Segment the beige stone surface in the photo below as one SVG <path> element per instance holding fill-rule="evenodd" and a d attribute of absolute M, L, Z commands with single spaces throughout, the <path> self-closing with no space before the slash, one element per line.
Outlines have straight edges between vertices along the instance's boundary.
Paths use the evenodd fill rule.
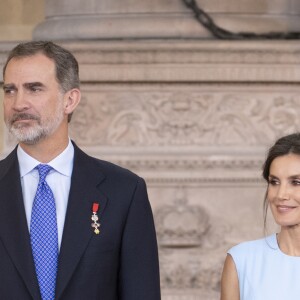
<path fill-rule="evenodd" d="M 96 1 L 78 1 L 46 1 L 46 15 L 50 18 L 35 29 L 35 37 L 54 37 L 60 39 L 59 43 L 73 52 L 79 61 L 83 98 L 72 120 L 70 135 L 82 148 L 92 155 L 115 162 L 145 177 L 154 214 L 159 244 L 163 300 L 219 300 L 220 276 L 227 248 L 241 241 L 263 237 L 262 203 L 266 185 L 261 179 L 261 168 L 267 148 L 281 135 L 300 130 L 300 83 L 300 47 L 298 41 L 222 41 L 205 39 L 191 40 L 182 37 L 209 37 L 208 33 L 198 24 L 180 1 L 161 0 L 145 1 L 124 0 Z M 299 28 L 299 16 L 300 6 L 296 0 L 267 0 L 237 1 L 197 0 L 198 4 L 213 14 L 217 21 L 235 30 L 295 30 Z M 5 129 L 1 154 L 4 156 L 15 146 L 15 142 Z M 0 46 L 0 67 L 2 68 L 7 52 L 17 43 L 1 41 Z M 269 219 L 268 233 L 275 231 L 277 227 Z M 10 21 L 15 27 L 25 8 L 16 18 Z M 7 2 L 8 6 L 17 3 L 22 11 L 21 1 Z M 2 20 L 0 31 L 5 27 Z M 79 13 L 87 16 L 74 16 Z M 174 39 L 163 39 L 170 36 Z"/>
<path fill-rule="evenodd" d="M 36 0 L 1 0 L 0 21 L 0 41 L 27 40 L 32 38 L 32 32 L 37 23 L 44 19 L 44 1 Z"/>
<path fill-rule="evenodd" d="M 145 178 L 148 185 L 150 201 L 154 212 L 159 244 L 163 300 L 219 300 L 220 277 L 224 258 L 229 247 L 244 240 L 258 238 L 264 235 L 262 215 L 262 205 L 265 187 L 260 175 L 266 149 L 277 137 L 300 129 L 299 116 L 300 99 L 299 82 L 299 44 L 295 41 L 254 42 L 198 41 L 160 41 L 65 42 L 61 44 L 73 51 L 80 63 L 83 98 L 72 119 L 70 135 L 82 148 L 92 155 L 112 161 L 132 170 Z M 10 136 L 6 134 L 2 156 L 16 144 Z M 0 64 L 6 53 L 13 43 L 1 43 Z M 269 234 L 277 228 L 270 221 Z"/>
<path fill-rule="evenodd" d="M 38 25 L 33 32 L 34 39 L 40 39 L 46 35 L 51 39 L 62 40 L 87 39 L 111 39 L 132 38 L 136 39 L 161 38 L 211 38 L 212 34 L 203 27 L 194 17 L 194 13 L 186 7 L 183 0 L 179 1 L 162 0 L 146 1 L 126 0 L 122 1 L 116 0 L 108 0 L 98 1 L 88 0 L 84 2 L 80 1 L 56 0 L 45 0 L 46 6 L 46 20 Z M 216 0 L 212 1 L 202 1 L 197 1 L 200 8 L 208 12 L 218 25 L 228 30 L 237 31 L 255 32 L 257 33 L 275 31 L 300 31 L 300 8 L 293 0 L 259 1 L 248 0 L 240 1 L 235 0 L 225 1 Z"/>

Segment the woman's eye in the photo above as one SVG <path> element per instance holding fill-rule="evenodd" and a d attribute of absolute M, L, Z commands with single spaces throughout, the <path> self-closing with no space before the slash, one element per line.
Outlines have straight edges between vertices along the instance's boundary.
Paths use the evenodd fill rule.
<path fill-rule="evenodd" d="M 292 183 L 294 185 L 300 185 L 300 180 L 293 180 Z"/>
<path fill-rule="evenodd" d="M 271 185 L 275 185 L 279 184 L 278 180 L 273 179 L 269 179 L 268 183 Z"/>

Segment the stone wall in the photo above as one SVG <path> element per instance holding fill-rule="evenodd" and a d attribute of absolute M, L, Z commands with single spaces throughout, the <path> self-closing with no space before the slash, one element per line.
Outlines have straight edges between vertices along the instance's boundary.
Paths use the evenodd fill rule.
<path fill-rule="evenodd" d="M 146 179 L 155 219 L 159 244 L 163 300 L 219 300 L 220 277 L 223 263 L 228 248 L 239 242 L 263 236 L 262 204 L 266 185 L 261 179 L 261 168 L 267 147 L 279 136 L 299 130 L 299 111 L 300 49 L 298 41 L 215 41 L 193 18 L 182 2 L 170 1 L 141 1 L 125 0 L 121 3 L 116 1 L 86 1 L 86 14 L 93 14 L 90 30 L 90 39 L 84 34 L 89 26 L 77 27 L 75 31 L 53 30 L 58 22 L 74 21 L 72 14 L 80 8 L 80 1 L 54 1 L 46 1 L 46 15 L 48 19 L 37 27 L 34 34 L 36 39 L 48 26 L 49 34 L 55 33 L 58 43 L 72 51 L 80 63 L 83 99 L 71 122 L 71 137 L 85 150 L 92 155 L 115 162 L 132 170 Z M 199 1 L 199 4 L 233 29 L 241 29 L 238 24 L 247 24 L 246 29 L 265 30 L 270 24 L 278 24 L 277 31 L 286 28 L 296 30 L 299 23 L 290 21 L 299 18 L 300 6 L 294 1 L 233 1 Z M 3 41 L 0 45 L 0 66 L 2 66 L 6 53 L 15 43 Z M 8 153 L 15 143 L 4 131 L 2 156 Z M 124 31 L 119 31 L 120 25 L 115 18 L 107 18 L 121 14 L 127 26 Z M 138 20 L 142 26 L 138 28 L 134 20 L 147 11 L 147 18 Z M 162 26 L 157 17 L 162 16 L 165 23 L 169 15 L 171 24 Z M 68 10 L 70 15 L 64 19 L 59 15 Z M 268 231 L 277 229 L 270 221 Z M 188 32 L 192 33 L 202 39 L 192 39 Z M 155 20 L 157 27 L 146 27 Z M 91 10 L 92 3 L 99 5 Z"/>
<path fill-rule="evenodd" d="M 154 211 L 160 248 L 161 280 L 164 300 L 219 299 L 219 283 L 222 266 L 226 251 L 229 247 L 241 241 L 263 236 L 262 207 L 265 185 L 259 178 L 266 148 L 279 136 L 299 129 L 299 56 L 299 46 L 297 42 L 240 42 L 200 41 L 186 42 L 141 41 L 137 42 L 121 42 L 65 43 L 77 56 L 81 64 L 82 87 L 84 98 L 72 124 L 72 134 L 84 149 L 92 154 L 115 162 L 131 169 L 147 179 L 151 203 Z"/>
<path fill-rule="evenodd" d="M 75 113 L 71 125 L 71 136 L 86 151 L 100 158 L 110 160 L 126 167 L 145 177 L 148 185 L 150 201 L 154 212 L 160 249 L 162 291 L 164 300 L 219 299 L 220 274 L 227 249 L 238 242 L 263 236 L 262 207 L 265 185 L 259 178 L 266 148 L 279 136 L 299 129 L 299 48 L 297 41 L 249 42 L 193 41 L 169 42 L 163 41 L 99 42 L 65 42 L 61 44 L 72 50 L 80 62 L 83 98 L 79 108 Z M 5 149 L 10 149 L 15 144 L 8 136 L 5 140 Z M 270 232 L 275 227 L 270 223 Z"/>
<path fill-rule="evenodd" d="M 36 0 L 1 0 L 0 21 L 0 41 L 28 40 L 32 38 L 32 32 L 36 25 L 44 19 L 44 1 Z"/>

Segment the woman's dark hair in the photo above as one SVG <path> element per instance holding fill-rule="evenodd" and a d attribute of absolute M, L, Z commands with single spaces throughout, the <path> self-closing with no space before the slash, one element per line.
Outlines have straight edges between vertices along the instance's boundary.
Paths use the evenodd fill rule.
<path fill-rule="evenodd" d="M 300 133 L 295 133 L 280 138 L 276 141 L 274 145 L 270 148 L 268 152 L 267 157 L 263 166 L 263 170 L 262 174 L 264 179 L 268 182 L 269 180 L 270 167 L 274 159 L 278 157 L 290 154 L 295 154 L 300 155 Z M 266 230 L 266 224 L 267 212 L 268 208 L 267 193 L 269 191 L 266 191 L 264 202 L 263 207 L 264 205 L 264 227 Z"/>

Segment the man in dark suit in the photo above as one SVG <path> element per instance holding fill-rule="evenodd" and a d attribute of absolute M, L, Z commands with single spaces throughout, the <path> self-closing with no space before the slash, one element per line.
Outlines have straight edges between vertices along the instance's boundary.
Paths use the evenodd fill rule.
<path fill-rule="evenodd" d="M 84 153 L 69 139 L 68 124 L 74 111 L 80 100 L 80 93 L 77 61 L 70 52 L 51 42 L 34 41 L 17 45 L 10 53 L 3 69 L 4 111 L 5 122 L 9 130 L 20 143 L 0 164 L 0 299 L 9 300 L 160 300 L 160 295 L 157 245 L 153 219 L 144 180 L 127 170 L 110 163 L 93 158 Z M 48 175 L 43 179 L 41 169 L 46 166 Z M 52 202 L 54 209 L 48 211 L 47 204 Z"/>

